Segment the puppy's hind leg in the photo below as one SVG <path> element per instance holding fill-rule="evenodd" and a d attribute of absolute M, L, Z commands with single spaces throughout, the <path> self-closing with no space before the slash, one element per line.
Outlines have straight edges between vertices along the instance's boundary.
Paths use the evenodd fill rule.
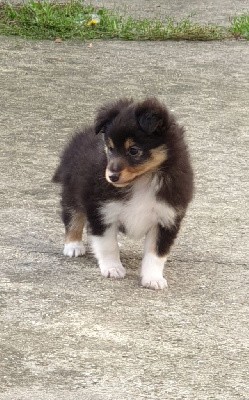
<path fill-rule="evenodd" d="M 82 234 L 86 219 L 84 213 L 80 211 L 73 210 L 69 210 L 69 211 L 65 208 L 62 213 L 62 216 L 65 227 L 65 242 L 63 254 L 70 257 L 76 257 L 81 256 L 85 254 L 85 248 L 82 242 Z"/>

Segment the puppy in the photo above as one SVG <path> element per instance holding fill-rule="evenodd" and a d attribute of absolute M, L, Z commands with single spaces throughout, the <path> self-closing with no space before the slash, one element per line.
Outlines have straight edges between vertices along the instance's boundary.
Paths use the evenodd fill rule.
<path fill-rule="evenodd" d="M 181 221 L 192 198 L 193 190 L 193 175 L 188 152 L 184 139 L 184 131 L 164 105 L 154 98 L 148 98 L 141 102 L 135 102 L 131 99 L 122 99 L 112 104 L 104 105 L 98 112 L 94 125 L 75 135 L 63 153 L 60 164 L 52 180 L 62 185 L 62 217 L 65 227 L 65 238 L 64 255 L 77 257 L 86 253 L 82 241 L 82 233 L 85 223 L 91 236 L 92 248 L 103 276 L 114 278 L 123 278 L 126 272 L 120 260 L 119 248 L 117 240 L 119 229 L 132 238 L 139 239 L 145 236 L 144 251 L 141 269 L 141 286 L 153 289 L 163 289 L 167 284 L 163 271 L 168 254 L 180 227 Z"/>

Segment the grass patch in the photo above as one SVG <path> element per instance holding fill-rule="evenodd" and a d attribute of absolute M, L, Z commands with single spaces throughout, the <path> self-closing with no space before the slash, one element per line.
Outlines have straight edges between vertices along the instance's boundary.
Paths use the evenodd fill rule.
<path fill-rule="evenodd" d="M 46 1 L 33 1 L 20 5 L 1 4 L 0 9 L 0 35 L 13 35 L 35 39 L 53 39 L 57 38 L 66 39 L 79 39 L 83 40 L 102 39 L 145 40 L 217 40 L 225 38 L 232 34 L 236 37 L 244 37 L 248 38 L 248 24 L 247 27 L 247 34 L 238 34 L 235 30 L 235 19 L 234 22 L 234 31 L 213 25 L 201 25 L 193 22 L 189 19 L 185 19 L 178 22 L 172 19 L 168 18 L 164 21 L 144 19 L 140 21 L 130 17 L 122 17 L 104 8 L 96 8 L 84 4 L 83 0 L 77 0 L 62 4 L 57 4 Z"/>
<path fill-rule="evenodd" d="M 245 15 L 247 14 L 241 16 L 233 18 L 232 23 L 230 30 L 233 36 L 237 38 L 244 38 L 248 40 L 249 40 L 249 15 Z"/>

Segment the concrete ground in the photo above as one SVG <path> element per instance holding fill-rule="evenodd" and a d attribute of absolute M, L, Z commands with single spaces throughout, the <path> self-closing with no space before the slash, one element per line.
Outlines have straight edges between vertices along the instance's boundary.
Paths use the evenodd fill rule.
<path fill-rule="evenodd" d="M 248 105 L 249 97 L 248 72 L 249 54 L 248 41 L 233 41 L 197 43 L 183 42 L 140 42 L 98 41 L 91 43 L 68 42 L 64 43 L 26 41 L 19 38 L 0 38 L 0 80 L 1 94 L 0 207 L 1 257 L 0 280 L 0 400 L 131 400 L 135 399 L 196 400 L 249 400 L 248 375 L 248 221 Z M 49 183 L 60 152 L 71 133 L 82 124 L 91 123 L 96 107 L 105 101 L 122 96 L 141 97 L 153 95 L 166 102 L 186 128 L 196 176 L 196 194 L 165 271 L 169 285 L 168 290 L 157 292 L 141 288 L 137 282 L 142 244 L 122 238 L 122 259 L 128 270 L 127 276 L 122 282 L 101 278 L 95 259 L 89 253 L 82 259 L 67 259 L 62 256 L 63 230 L 59 215 L 59 189 Z"/>

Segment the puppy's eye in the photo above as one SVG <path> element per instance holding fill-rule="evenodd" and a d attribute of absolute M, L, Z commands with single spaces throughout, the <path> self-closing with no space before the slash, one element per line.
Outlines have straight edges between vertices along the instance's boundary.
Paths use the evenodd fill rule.
<path fill-rule="evenodd" d="M 137 156 L 141 154 L 141 150 L 136 146 L 131 146 L 128 150 L 128 154 L 131 156 Z"/>
<path fill-rule="evenodd" d="M 109 146 L 107 147 L 109 152 L 112 152 L 113 151 L 113 147 Z"/>

